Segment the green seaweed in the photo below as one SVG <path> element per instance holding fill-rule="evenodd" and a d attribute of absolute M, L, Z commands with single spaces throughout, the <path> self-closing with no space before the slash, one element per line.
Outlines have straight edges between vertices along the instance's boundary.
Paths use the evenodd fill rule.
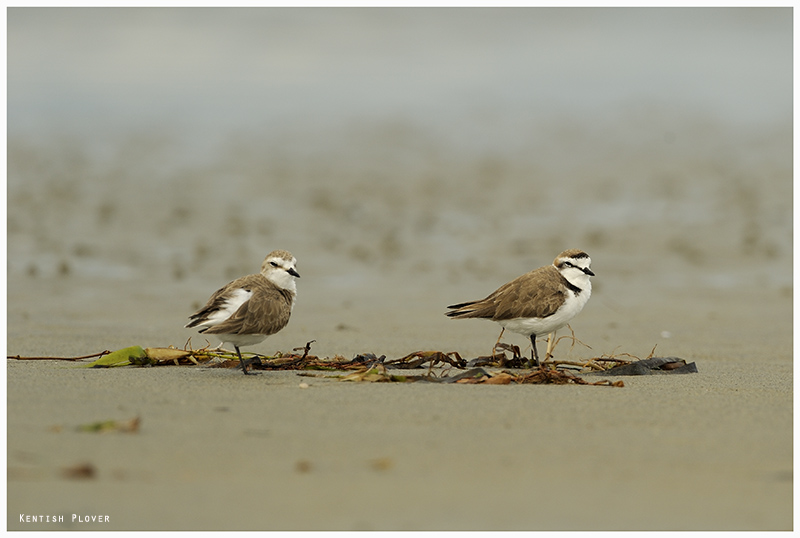
<path fill-rule="evenodd" d="M 140 346 L 131 346 L 110 353 L 91 363 L 77 366 L 85 368 L 107 368 L 125 366 L 132 364 L 141 364 L 148 359 L 145 350 Z"/>

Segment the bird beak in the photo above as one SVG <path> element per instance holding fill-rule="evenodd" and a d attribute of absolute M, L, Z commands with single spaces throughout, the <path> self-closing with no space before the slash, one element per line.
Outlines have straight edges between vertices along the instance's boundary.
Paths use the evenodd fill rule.
<path fill-rule="evenodd" d="M 595 274 L 590 268 L 587 268 L 583 269 L 583 271 L 584 273 L 590 276 L 595 276 Z"/>
<path fill-rule="evenodd" d="M 300 278 L 300 276 L 298 272 L 293 268 L 290 268 L 287 272 L 291 275 L 297 278 Z"/>

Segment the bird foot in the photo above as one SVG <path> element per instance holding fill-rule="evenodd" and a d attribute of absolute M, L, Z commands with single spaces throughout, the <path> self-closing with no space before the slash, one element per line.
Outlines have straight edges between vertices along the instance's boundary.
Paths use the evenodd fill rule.
<path fill-rule="evenodd" d="M 538 359 L 531 359 L 524 364 L 525 368 L 539 368 L 540 366 Z"/>
<path fill-rule="evenodd" d="M 259 372 L 255 372 L 251 371 L 248 369 L 256 359 L 244 360 L 246 359 L 241 359 L 241 363 L 242 369 L 244 375 L 257 375 L 261 373 Z M 259 363 L 260 365 L 260 361 L 259 359 Z"/>

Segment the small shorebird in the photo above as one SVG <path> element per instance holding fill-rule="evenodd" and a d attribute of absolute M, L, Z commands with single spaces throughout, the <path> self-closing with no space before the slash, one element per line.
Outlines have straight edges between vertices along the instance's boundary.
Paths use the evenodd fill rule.
<path fill-rule="evenodd" d="M 446 315 L 455 319 L 476 318 L 489 319 L 498 323 L 504 328 L 530 338 L 532 349 L 530 365 L 539 366 L 536 339 L 554 332 L 565 325 L 583 309 L 591 294 L 590 276 L 595 276 L 590 267 L 591 259 L 584 251 L 571 249 L 558 254 L 552 265 L 545 266 L 527 273 L 502 286 L 484 299 L 451 305 Z"/>
<path fill-rule="evenodd" d="M 287 325 L 296 299 L 296 284 L 295 279 L 300 277 L 296 269 L 296 259 L 286 250 L 275 250 L 266 256 L 262 264 L 260 273 L 248 275 L 237 279 L 222 287 L 212 295 L 205 306 L 191 316 L 186 328 L 201 327 L 199 333 L 213 334 L 221 340 L 233 344 L 239 358 L 244 374 L 249 374 L 245 362 L 242 358 L 239 347 L 258 344 L 269 336 L 278 332 Z"/>

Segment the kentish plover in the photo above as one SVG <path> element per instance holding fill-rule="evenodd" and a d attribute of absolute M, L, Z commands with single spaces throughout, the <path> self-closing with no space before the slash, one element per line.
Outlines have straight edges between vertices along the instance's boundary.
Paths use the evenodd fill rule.
<path fill-rule="evenodd" d="M 221 341 L 233 344 L 239 358 L 244 374 L 249 374 L 245 362 L 242 358 L 239 347 L 258 344 L 270 335 L 277 333 L 287 325 L 296 299 L 296 279 L 300 276 L 296 269 L 296 259 L 286 250 L 275 250 L 266 256 L 259 274 L 252 274 L 236 279 L 215 292 L 204 307 L 191 316 L 186 328 L 200 327 L 199 333 L 216 335 Z"/>
<path fill-rule="evenodd" d="M 455 319 L 474 318 L 489 319 L 498 323 L 505 329 L 529 337 L 532 345 L 531 365 L 539 365 L 536 339 L 554 332 L 565 325 L 583 309 L 591 294 L 591 259 L 584 251 L 571 249 L 558 254 L 552 265 L 545 266 L 527 273 L 502 286 L 484 299 L 451 305 L 446 315 Z"/>

